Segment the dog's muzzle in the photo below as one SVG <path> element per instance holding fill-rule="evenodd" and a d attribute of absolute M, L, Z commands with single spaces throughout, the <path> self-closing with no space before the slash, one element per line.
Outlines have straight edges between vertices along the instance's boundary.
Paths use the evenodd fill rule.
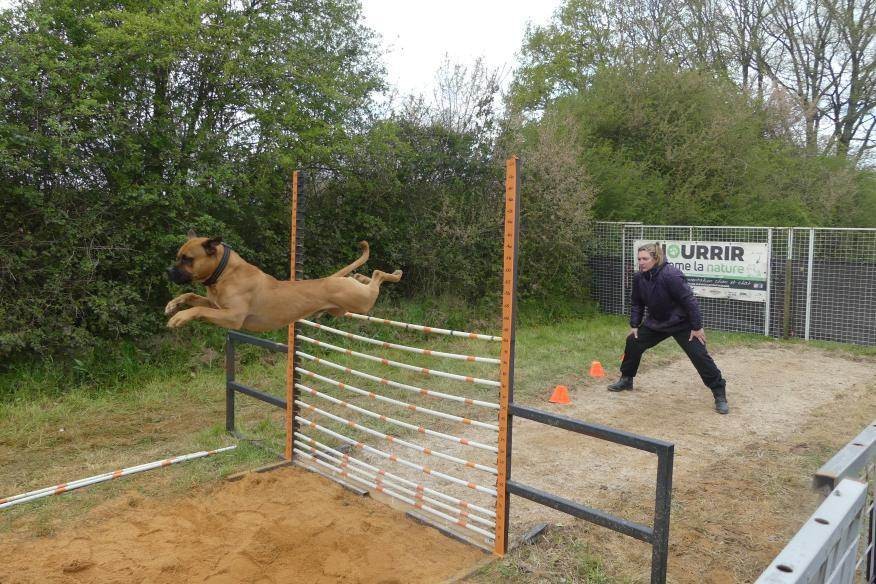
<path fill-rule="evenodd" d="M 176 265 L 167 270 L 167 274 L 170 281 L 177 284 L 184 284 L 188 283 L 192 281 L 192 275 L 186 271 L 179 269 Z"/>

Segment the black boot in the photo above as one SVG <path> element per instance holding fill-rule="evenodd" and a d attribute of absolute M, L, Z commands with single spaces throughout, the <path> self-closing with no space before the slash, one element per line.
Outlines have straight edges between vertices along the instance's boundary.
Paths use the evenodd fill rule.
<path fill-rule="evenodd" d="M 621 376 L 619 380 L 613 383 L 608 386 L 608 390 L 614 392 L 618 392 L 626 390 L 633 390 L 633 378 L 631 377 Z"/>
<path fill-rule="evenodd" d="M 717 387 L 712 388 L 712 392 L 715 400 L 715 409 L 718 414 L 729 414 L 729 406 L 726 397 L 726 383 L 722 378 Z"/>

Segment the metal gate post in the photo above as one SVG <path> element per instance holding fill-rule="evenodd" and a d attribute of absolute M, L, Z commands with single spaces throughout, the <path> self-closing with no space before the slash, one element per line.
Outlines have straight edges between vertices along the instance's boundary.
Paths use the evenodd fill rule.
<path fill-rule="evenodd" d="M 773 228 L 768 226 L 767 231 L 767 261 L 768 263 L 766 273 L 766 299 L 764 313 L 764 336 L 769 336 L 770 326 L 770 316 L 772 291 L 771 286 L 772 262 L 772 250 Z"/>
<path fill-rule="evenodd" d="M 809 341 L 810 338 L 811 311 L 812 299 L 812 280 L 813 260 L 815 245 L 814 247 L 815 230 L 810 227 L 809 232 L 808 261 L 807 274 L 806 300 L 805 323 L 805 333 L 804 338 Z"/>

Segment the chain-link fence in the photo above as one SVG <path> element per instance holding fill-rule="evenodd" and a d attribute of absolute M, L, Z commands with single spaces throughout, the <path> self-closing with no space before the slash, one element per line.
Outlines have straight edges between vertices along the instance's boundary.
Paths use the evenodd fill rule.
<path fill-rule="evenodd" d="M 697 294 L 706 327 L 720 330 L 758 333 L 776 337 L 795 337 L 843 342 L 876 346 L 876 229 L 801 228 L 792 227 L 684 226 L 647 225 L 631 222 L 597 222 L 589 257 L 592 280 L 592 294 L 604 312 L 628 315 L 632 278 L 637 268 L 635 243 L 639 241 L 678 242 L 692 250 L 704 243 L 711 244 L 758 244 L 765 252 L 764 281 L 755 282 L 754 286 L 764 289 L 755 301 L 732 295 L 720 298 Z"/>

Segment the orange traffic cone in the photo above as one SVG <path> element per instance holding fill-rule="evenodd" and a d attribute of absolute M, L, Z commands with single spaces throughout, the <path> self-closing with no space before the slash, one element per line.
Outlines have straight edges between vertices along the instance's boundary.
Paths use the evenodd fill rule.
<path fill-rule="evenodd" d="M 562 404 L 570 404 L 570 399 L 568 393 L 568 388 L 563 385 L 557 385 L 554 390 L 550 398 L 549 397 L 549 402 L 553 403 Z"/>
<path fill-rule="evenodd" d="M 593 361 L 590 368 L 589 374 L 591 377 L 600 378 L 605 377 L 605 373 L 603 367 L 599 361 Z"/>

